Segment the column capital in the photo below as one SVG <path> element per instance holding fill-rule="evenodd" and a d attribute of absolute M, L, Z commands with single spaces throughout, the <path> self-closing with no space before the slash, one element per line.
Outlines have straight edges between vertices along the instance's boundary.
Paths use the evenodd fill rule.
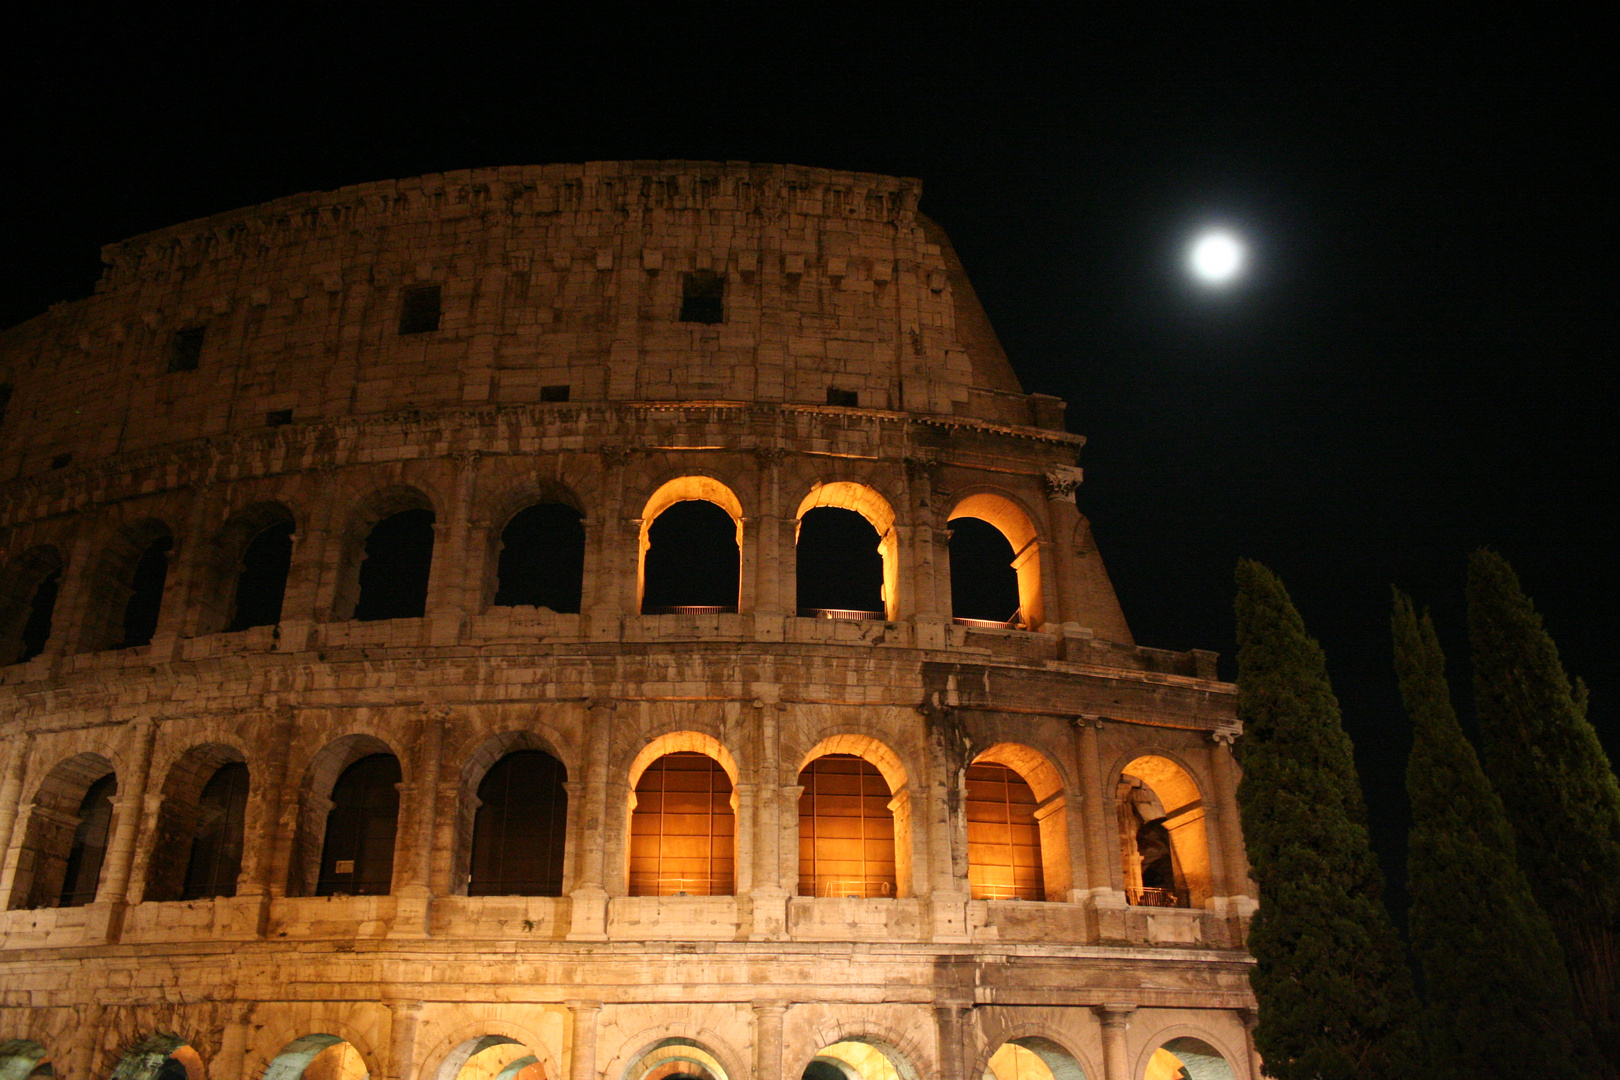
<path fill-rule="evenodd" d="M 1093 1010 L 1105 1028 L 1120 1028 L 1126 1024 L 1129 1014 L 1136 1010 L 1137 1005 L 1126 1003 L 1104 1003 L 1093 1006 Z"/>

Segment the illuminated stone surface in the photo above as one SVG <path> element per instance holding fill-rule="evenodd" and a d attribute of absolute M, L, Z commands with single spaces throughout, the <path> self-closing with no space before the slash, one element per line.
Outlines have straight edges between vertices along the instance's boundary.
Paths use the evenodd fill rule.
<path fill-rule="evenodd" d="M 1246 919 L 1253 909 L 1233 800 L 1234 687 L 1216 680 L 1213 655 L 1137 647 L 1073 496 L 1081 438 L 1064 432 L 1060 401 L 1022 392 L 943 233 L 918 213 L 915 181 L 793 167 L 652 162 L 480 170 L 305 194 L 111 245 L 101 286 L 0 336 L 0 380 L 11 390 L 0 434 L 0 663 L 0 1070 L 23 1078 L 47 1061 L 59 1078 L 475 1080 L 998 1076 L 1037 1061 L 1053 1077 L 1135 1080 L 1161 1045 L 1191 1038 L 1248 1077 Z M 882 612 L 801 611 L 795 597 L 798 518 L 823 506 L 862 514 L 879 540 Z M 506 523 L 537 502 L 571 506 L 584 526 L 579 611 L 494 606 Z M 643 564 L 659 515 L 694 500 L 719 508 L 718 553 L 738 560 L 736 602 L 651 610 Z M 950 526 L 966 516 L 995 526 L 1014 552 L 1009 626 L 952 620 Z M 495 819 L 507 844 L 563 842 L 557 896 L 467 895 L 474 862 L 489 881 Z M 518 750 L 555 757 L 567 783 L 539 792 L 477 796 L 489 768 Z M 811 802 L 822 895 L 800 897 L 802 771 L 825 755 L 846 755 Z M 413 586 L 409 563 L 366 543 L 382 521 L 431 539 L 431 571 Z M 397 758 L 397 832 L 389 863 L 390 790 L 344 795 L 350 765 Z M 226 632 L 273 599 L 288 527 L 293 535 L 279 622 Z M 111 773 L 117 784 L 105 829 L 79 820 L 87 791 Z M 1134 831 L 1163 815 L 1171 862 L 1151 864 Z M 124 647 L 144 588 L 159 608 L 149 642 Z M 209 779 L 235 761 L 249 770 L 245 805 Z M 240 859 L 234 895 L 209 898 L 211 873 Z M 412 594 L 419 617 L 351 619 Z M 966 769 L 980 761 L 977 801 L 1002 807 L 967 812 Z M 272 599 L 237 585 L 245 556 Z M 63 907 L 76 875 L 96 899 Z M 549 881 L 537 855 L 522 879 Z"/>

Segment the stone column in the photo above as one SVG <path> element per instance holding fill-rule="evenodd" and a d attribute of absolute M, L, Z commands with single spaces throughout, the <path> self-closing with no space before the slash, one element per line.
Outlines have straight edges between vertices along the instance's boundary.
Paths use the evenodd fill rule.
<path fill-rule="evenodd" d="M 564 1002 L 573 1014 L 569 1080 L 596 1080 L 596 1044 L 598 1016 L 602 1008 L 602 1002 L 586 1000 L 569 1000 Z"/>
<path fill-rule="evenodd" d="M 1105 787 L 1100 761 L 1099 732 L 1103 722 L 1100 717 L 1082 717 L 1074 722 L 1078 737 L 1078 761 L 1083 794 L 1079 814 L 1086 852 L 1086 884 L 1093 896 L 1115 889 L 1106 831 L 1108 815 L 1112 812 L 1112 799 Z"/>
<path fill-rule="evenodd" d="M 384 1065 L 387 1075 L 394 1080 L 414 1080 L 416 1070 L 415 1053 L 416 1034 L 423 1003 L 419 1001 L 388 1002 L 391 1019 L 391 1033 L 388 1062 Z"/>
<path fill-rule="evenodd" d="M 1245 1030 L 1245 1040 L 1249 1063 L 1251 1080 L 1263 1080 L 1263 1061 L 1255 1043 L 1254 1033 L 1258 1023 L 1258 1010 L 1246 1008 L 1239 1011 L 1239 1016 Z"/>
<path fill-rule="evenodd" d="M 783 1038 L 784 1018 L 787 1007 L 785 1001 L 754 1001 L 753 1006 L 755 1023 L 754 1040 L 755 1049 L 754 1080 L 775 1080 L 782 1075 L 784 1046 Z"/>
<path fill-rule="evenodd" d="M 614 710 L 611 704 L 587 709 L 583 722 L 586 735 L 583 741 L 583 799 L 568 839 L 570 847 L 578 852 L 577 881 L 572 893 L 570 940 L 605 940 L 607 894 L 604 881 L 605 869 L 604 850 L 607 812 L 606 773 Z M 575 818 L 574 801 L 571 796 L 570 817 Z"/>
<path fill-rule="evenodd" d="M 483 587 L 482 558 L 472 558 L 468 549 L 470 514 L 479 452 L 471 451 L 456 455 L 454 475 L 444 521 L 436 521 L 434 527 L 435 542 L 425 611 L 432 621 L 430 631 L 432 644 L 453 645 L 458 640 L 462 618 L 477 605 L 469 602 L 470 594 Z"/>
<path fill-rule="evenodd" d="M 1209 760 L 1214 789 L 1215 814 L 1224 875 L 1221 892 L 1228 897 L 1249 897 L 1252 893 L 1236 795 L 1236 768 L 1232 750 L 1237 733 L 1230 731 L 1210 733 Z"/>
<path fill-rule="evenodd" d="M 328 497 L 317 499 L 294 539 L 291 564 L 283 601 L 280 648 L 285 651 L 301 651 L 306 647 L 314 623 L 330 618 L 337 591 L 338 577 L 343 571 L 343 523 L 337 520 L 340 500 Z M 311 480 L 317 489 L 329 492 L 336 489 L 336 468 L 329 466 L 315 469 Z"/>
<path fill-rule="evenodd" d="M 436 710 L 429 712 L 418 720 L 417 752 L 413 763 L 411 783 L 400 785 L 402 815 L 397 832 L 395 870 L 392 891 L 397 898 L 397 913 L 390 937 L 428 937 L 431 898 L 430 881 L 435 852 L 435 824 L 445 716 Z M 404 857 L 397 857 L 402 848 Z"/>
<path fill-rule="evenodd" d="M 964 1017 L 968 1010 L 966 1005 L 954 1003 L 945 1003 L 934 1006 L 937 1031 L 940 1080 L 966 1080 L 967 1054 L 964 1042 Z"/>
<path fill-rule="evenodd" d="M 753 548 L 754 606 L 758 640 L 781 640 L 783 632 L 779 619 L 796 614 L 796 562 L 792 538 L 792 521 L 784 519 L 779 480 L 781 464 L 790 451 L 782 447 L 764 446 L 755 449 L 753 455 L 758 464 L 756 491 L 756 512 L 750 523 L 751 535 L 745 534 L 745 541 Z"/>
<path fill-rule="evenodd" d="M 1101 1024 L 1104 1062 L 1104 1080 L 1131 1080 L 1126 1034 L 1129 1014 L 1137 1007 L 1130 1004 L 1109 1003 L 1095 1006 L 1094 1010 Z"/>
<path fill-rule="evenodd" d="M 288 787 L 296 782 L 288 775 L 295 716 L 290 706 L 280 706 L 267 740 L 265 779 L 258 797 L 261 801 L 262 812 L 252 836 L 245 836 L 241 895 L 252 893 L 267 898 L 285 896 L 298 817 L 298 793 Z M 256 792 L 250 791 L 250 806 Z"/>
<path fill-rule="evenodd" d="M 16 824 L 19 816 L 21 792 L 33 743 L 32 734 L 27 734 L 11 742 L 12 751 L 4 775 L 0 780 L 0 903 L 10 896 L 15 869 L 15 862 L 10 853 Z"/>
<path fill-rule="evenodd" d="M 66 1075 L 61 1080 L 96 1080 L 98 1052 L 104 1009 L 101 1005 L 87 1004 L 78 1008 L 78 1022 L 72 1030 L 72 1043 L 67 1055 Z"/>
<path fill-rule="evenodd" d="M 138 722 L 134 727 L 135 752 L 131 756 L 126 778 L 121 776 L 118 794 L 112 799 L 115 809 L 114 821 L 108 844 L 105 866 L 96 898 L 96 903 L 121 904 L 126 900 L 133 861 L 136 836 L 145 808 L 145 797 L 155 737 L 155 725 L 149 717 Z"/>
<path fill-rule="evenodd" d="M 227 1018 L 223 1026 L 220 1049 L 209 1063 L 208 1074 L 209 1080 L 243 1080 L 248 1036 L 248 1015 L 252 1006 L 234 1004 L 228 1007 Z"/>
<path fill-rule="evenodd" d="M 734 786 L 731 800 L 734 817 L 734 895 L 741 896 L 751 893 L 754 885 L 754 848 L 758 840 L 757 822 L 758 784 L 740 780 Z"/>
<path fill-rule="evenodd" d="M 1057 466 L 1048 469 L 1044 478 L 1050 525 L 1050 578 L 1054 579 L 1055 588 L 1046 597 L 1046 619 L 1054 623 L 1070 622 L 1088 625 L 1078 591 L 1080 576 L 1073 540 L 1081 518 L 1073 495 L 1083 475 L 1079 467 Z"/>

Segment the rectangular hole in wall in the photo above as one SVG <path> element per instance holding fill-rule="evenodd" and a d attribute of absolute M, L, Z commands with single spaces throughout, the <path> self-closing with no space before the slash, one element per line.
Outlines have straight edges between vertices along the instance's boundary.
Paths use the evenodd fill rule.
<path fill-rule="evenodd" d="M 567 402 L 570 398 L 571 385 L 565 384 L 563 385 L 552 385 L 542 386 L 540 392 L 540 401 L 545 402 Z"/>
<path fill-rule="evenodd" d="M 419 285 L 406 288 L 403 294 L 399 333 L 410 334 L 433 332 L 439 330 L 441 314 L 441 287 L 437 285 Z"/>
<path fill-rule="evenodd" d="M 280 426 L 292 423 L 292 409 L 287 409 L 268 411 L 265 416 L 265 424 L 268 426 Z"/>
<path fill-rule="evenodd" d="M 859 407 L 858 391 L 842 389 L 837 387 L 829 387 L 827 393 L 827 405 L 846 407 Z"/>
<path fill-rule="evenodd" d="M 66 467 L 71 464 L 73 457 L 73 452 L 65 452 L 54 456 L 51 461 L 51 470 L 58 470 Z"/>
<path fill-rule="evenodd" d="M 194 327 L 176 331 L 171 338 L 167 372 L 179 372 L 194 371 L 198 369 L 205 331 L 203 327 Z"/>
<path fill-rule="evenodd" d="M 704 324 L 718 324 L 724 321 L 724 292 L 725 278 L 711 271 L 698 271 L 682 275 L 682 302 L 679 321 Z"/>

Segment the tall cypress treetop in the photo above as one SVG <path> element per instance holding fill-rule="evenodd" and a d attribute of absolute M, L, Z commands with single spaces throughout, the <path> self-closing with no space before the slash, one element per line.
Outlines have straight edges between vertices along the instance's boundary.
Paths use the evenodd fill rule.
<path fill-rule="evenodd" d="M 1505 558 L 1484 550 L 1470 557 L 1468 615 L 1484 765 L 1508 812 L 1517 839 L 1519 862 L 1561 941 L 1578 1000 L 1606 1059 L 1620 1063 L 1620 788 L 1603 748 L 1585 715 L 1584 693 L 1578 697 L 1560 663 L 1555 646 Z"/>
<path fill-rule="evenodd" d="M 1444 658 L 1429 616 L 1417 617 L 1408 598 L 1396 590 L 1392 621 L 1396 672 L 1415 735 L 1406 777 L 1413 815 L 1408 866 L 1412 905 L 1408 922 L 1412 946 L 1422 963 L 1427 996 L 1422 1042 L 1427 1059 L 1424 1075 L 1432 1080 L 1516 1080 L 1521 1077 L 1575 1080 L 1598 1075 L 1600 1066 L 1588 1029 L 1577 1013 L 1560 946 L 1515 859 L 1515 843 L 1507 817 L 1453 711 L 1444 674 Z"/>
<path fill-rule="evenodd" d="M 1257 964 L 1250 978 L 1260 1006 L 1255 1039 L 1270 1075 L 1281 1080 L 1372 1080 L 1410 1076 L 1415 1050 L 1409 1023 L 1417 1005 L 1401 947 L 1382 901 L 1383 879 L 1371 849 L 1352 751 L 1327 675 L 1325 659 L 1278 579 L 1260 564 L 1244 559 L 1237 567 L 1238 712 L 1245 733 L 1235 746 L 1244 774 L 1237 792 L 1246 844 L 1260 899 L 1248 942 Z"/>

